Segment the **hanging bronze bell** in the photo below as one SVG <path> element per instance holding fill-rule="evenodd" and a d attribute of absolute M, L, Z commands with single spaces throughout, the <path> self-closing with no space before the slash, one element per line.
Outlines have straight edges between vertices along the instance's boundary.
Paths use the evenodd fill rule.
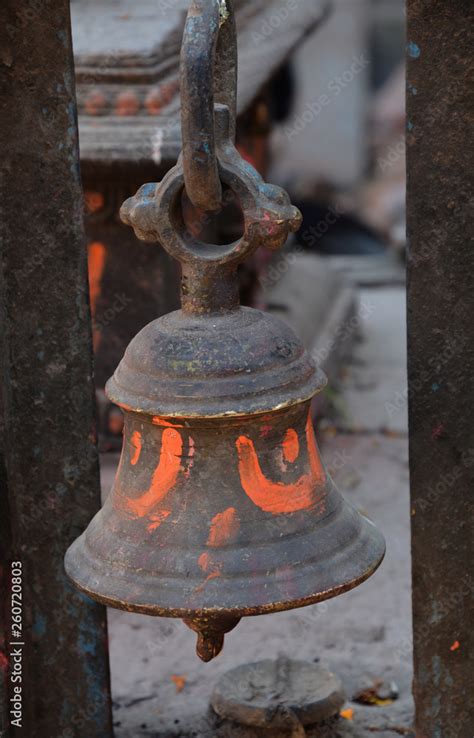
<path fill-rule="evenodd" d="M 384 540 L 373 524 L 343 499 L 325 469 L 316 444 L 310 412 L 311 398 L 325 386 L 325 378 L 288 326 L 271 316 L 239 305 L 237 265 L 262 245 L 277 249 L 300 224 L 301 216 L 282 189 L 265 184 L 257 172 L 239 156 L 234 146 L 236 77 L 235 21 L 229 0 L 194 0 L 188 15 L 183 42 L 181 77 L 183 155 L 160 184 L 148 184 L 122 206 L 121 216 L 143 240 L 158 241 L 182 264 L 182 308 L 147 325 L 131 343 L 107 388 L 108 397 L 125 411 L 123 450 L 113 488 L 100 512 L 66 553 L 65 569 L 78 588 L 105 605 L 149 615 L 182 618 L 198 635 L 198 655 L 207 662 L 221 650 L 225 635 L 244 617 L 299 607 L 333 597 L 358 585 L 373 573 L 384 557 Z M 200 242 L 187 231 L 180 202 L 184 188 L 193 204 L 210 212 L 217 209 L 225 196 L 222 184 L 239 199 L 244 219 L 244 233 L 238 241 L 221 247 Z"/>

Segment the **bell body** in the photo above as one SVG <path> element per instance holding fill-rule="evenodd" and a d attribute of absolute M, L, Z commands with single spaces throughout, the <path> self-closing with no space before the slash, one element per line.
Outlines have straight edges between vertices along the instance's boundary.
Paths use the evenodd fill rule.
<path fill-rule="evenodd" d="M 152 615 L 182 618 L 198 635 L 197 652 L 207 662 L 222 650 L 224 635 L 235 627 L 242 616 L 263 614 L 301 606 L 336 596 L 364 581 L 377 567 L 384 556 L 384 539 L 373 524 L 342 498 L 325 469 L 316 444 L 310 412 L 311 398 L 325 386 L 325 378 L 287 325 L 262 311 L 238 307 L 218 314 L 193 314 L 180 309 L 149 324 L 133 339 L 106 390 L 110 399 L 121 406 L 125 414 L 123 449 L 113 488 L 102 509 L 66 553 L 65 569 L 77 587 L 99 602 L 121 609 Z"/>
<path fill-rule="evenodd" d="M 315 441 L 308 400 L 284 409 L 239 417 L 175 419 L 126 411 L 123 450 L 114 486 L 103 508 L 67 554 L 68 573 L 82 590 L 107 605 L 143 613 L 192 619 L 216 615 L 236 618 L 297 607 L 337 595 L 357 585 L 372 573 L 383 555 L 383 541 L 373 525 L 343 500 L 324 468 Z"/>

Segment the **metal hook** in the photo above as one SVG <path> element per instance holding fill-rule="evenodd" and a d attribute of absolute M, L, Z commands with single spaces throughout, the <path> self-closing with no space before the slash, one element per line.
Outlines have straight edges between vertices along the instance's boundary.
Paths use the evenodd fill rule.
<path fill-rule="evenodd" d="M 192 0 L 185 25 L 181 55 L 181 116 L 183 151 L 182 158 L 186 193 L 195 207 L 208 211 L 218 210 L 222 202 L 222 188 L 219 176 L 216 151 L 214 108 L 217 103 L 226 105 L 230 112 L 230 138 L 234 142 L 235 132 L 237 82 L 237 44 L 235 22 L 232 0 Z"/>

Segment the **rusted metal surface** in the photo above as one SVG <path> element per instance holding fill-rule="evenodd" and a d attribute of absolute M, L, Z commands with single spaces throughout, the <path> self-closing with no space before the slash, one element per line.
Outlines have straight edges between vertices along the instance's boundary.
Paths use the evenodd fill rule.
<path fill-rule="evenodd" d="M 122 207 L 122 217 L 143 240 L 158 240 L 182 266 L 182 309 L 150 323 L 134 338 L 107 389 L 108 397 L 125 410 L 124 445 L 114 487 L 103 508 L 66 554 L 66 569 L 77 586 L 100 602 L 135 612 L 181 618 L 198 633 L 198 655 L 207 661 L 222 649 L 224 633 L 236 626 L 239 618 L 298 607 L 332 597 L 359 584 L 377 568 L 384 554 L 384 540 L 375 527 L 342 499 L 325 470 L 317 449 L 310 413 L 311 398 L 325 386 L 325 379 L 289 327 L 270 315 L 239 306 L 237 266 L 261 245 L 277 249 L 300 224 L 300 215 L 282 189 L 265 183 L 253 167 L 240 158 L 232 142 L 234 123 L 228 106 L 215 104 L 215 142 L 220 181 L 239 199 L 243 214 L 243 235 L 232 244 L 214 245 L 196 240 L 183 221 L 181 198 L 186 184 L 182 157 L 160 184 L 146 184 Z M 194 97 L 182 102 L 183 129 L 196 118 Z M 183 66 L 190 63 L 184 38 Z M 225 22 L 233 22 L 229 5 Z"/>
<path fill-rule="evenodd" d="M 63 553 L 99 506 L 100 494 L 98 458 L 95 442 L 92 355 L 75 104 L 68 0 L 20 3 L 6 0 L 1 9 L 2 45 L 1 54 L 0 137 L 3 143 L 1 242 L 1 338 L 4 427 L 1 452 L 5 463 L 5 483 L 1 489 L 2 564 L 3 570 L 2 603 L 7 627 L 0 662 L 7 677 L 7 699 L 21 702 L 21 718 L 10 731 L 34 738 L 77 736 L 101 738 L 112 735 L 105 616 L 105 610 L 73 589 L 63 570 Z M 11 620 L 12 562 L 20 562 L 22 595 L 19 635 L 15 635 Z M 12 537 L 4 539 L 4 526 L 8 525 Z M 21 664 L 21 680 L 12 678 Z M 8 521 L 2 514 L 8 505 Z M 16 718 L 9 709 L 9 722 Z"/>
<path fill-rule="evenodd" d="M 231 0 L 193 0 L 186 20 L 181 55 L 182 155 L 184 178 L 187 195 L 195 207 L 209 211 L 218 210 L 222 205 L 222 188 L 218 168 L 214 125 L 215 103 L 225 105 L 229 112 L 229 129 L 228 138 L 235 143 L 236 97 L 237 89 L 237 53 L 235 19 Z"/>
<path fill-rule="evenodd" d="M 196 615 L 191 618 L 184 618 L 183 621 L 188 627 L 198 635 L 196 649 L 198 655 L 202 661 L 207 662 L 211 660 L 221 652 L 224 644 L 224 636 L 235 628 L 241 620 L 241 616 L 231 616 L 220 615 L 216 618 L 215 615 L 205 616 Z"/>
<path fill-rule="evenodd" d="M 332 597 L 357 585 L 374 571 L 383 554 L 383 543 L 375 528 L 344 502 L 325 472 L 316 446 L 307 402 L 299 402 L 286 410 L 228 418 L 184 418 L 180 420 L 127 411 L 122 459 L 114 487 L 103 508 L 80 540 L 70 549 L 66 562 L 69 574 L 83 590 L 108 605 L 146 614 L 193 619 L 241 617 L 288 609 Z"/>
<path fill-rule="evenodd" d="M 471 3 L 408 0 L 407 140 L 409 261 L 408 314 L 410 461 L 412 512 L 413 597 L 416 721 L 418 738 L 464 738 L 474 733 L 474 702 L 472 698 L 473 602 L 473 538 L 474 440 L 472 412 L 474 401 L 474 254 L 470 237 L 472 230 L 472 207 L 470 200 L 473 148 L 467 132 L 472 128 L 474 104 L 472 85 L 472 34 L 473 12 Z"/>

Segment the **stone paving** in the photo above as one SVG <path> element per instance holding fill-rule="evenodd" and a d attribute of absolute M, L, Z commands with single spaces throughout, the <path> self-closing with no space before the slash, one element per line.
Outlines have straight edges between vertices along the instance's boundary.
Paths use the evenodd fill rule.
<path fill-rule="evenodd" d="M 413 721 L 410 589 L 409 518 L 405 352 L 405 290 L 401 287 L 363 289 L 359 299 L 365 306 L 359 340 L 334 397 L 339 419 L 333 423 L 324 422 L 318 434 L 324 458 L 342 492 L 354 505 L 368 514 L 382 530 L 387 540 L 387 557 L 378 572 L 360 588 L 325 603 L 290 612 L 246 619 L 227 637 L 224 652 L 210 664 L 201 663 L 194 654 L 195 636 L 182 623 L 109 610 L 109 624 L 115 731 L 116 738 L 178 738 L 251 735 L 218 727 L 207 715 L 210 693 L 222 674 L 236 665 L 284 654 L 292 658 L 319 661 L 341 678 L 348 700 L 336 727 L 307 735 L 395 738 L 400 735 L 413 735 L 410 730 Z M 400 695 L 392 704 L 380 707 L 359 705 L 349 698 L 376 680 L 383 680 L 385 686 L 395 683 Z M 104 490 L 110 487 L 116 456 L 105 456 L 102 469 Z"/>

